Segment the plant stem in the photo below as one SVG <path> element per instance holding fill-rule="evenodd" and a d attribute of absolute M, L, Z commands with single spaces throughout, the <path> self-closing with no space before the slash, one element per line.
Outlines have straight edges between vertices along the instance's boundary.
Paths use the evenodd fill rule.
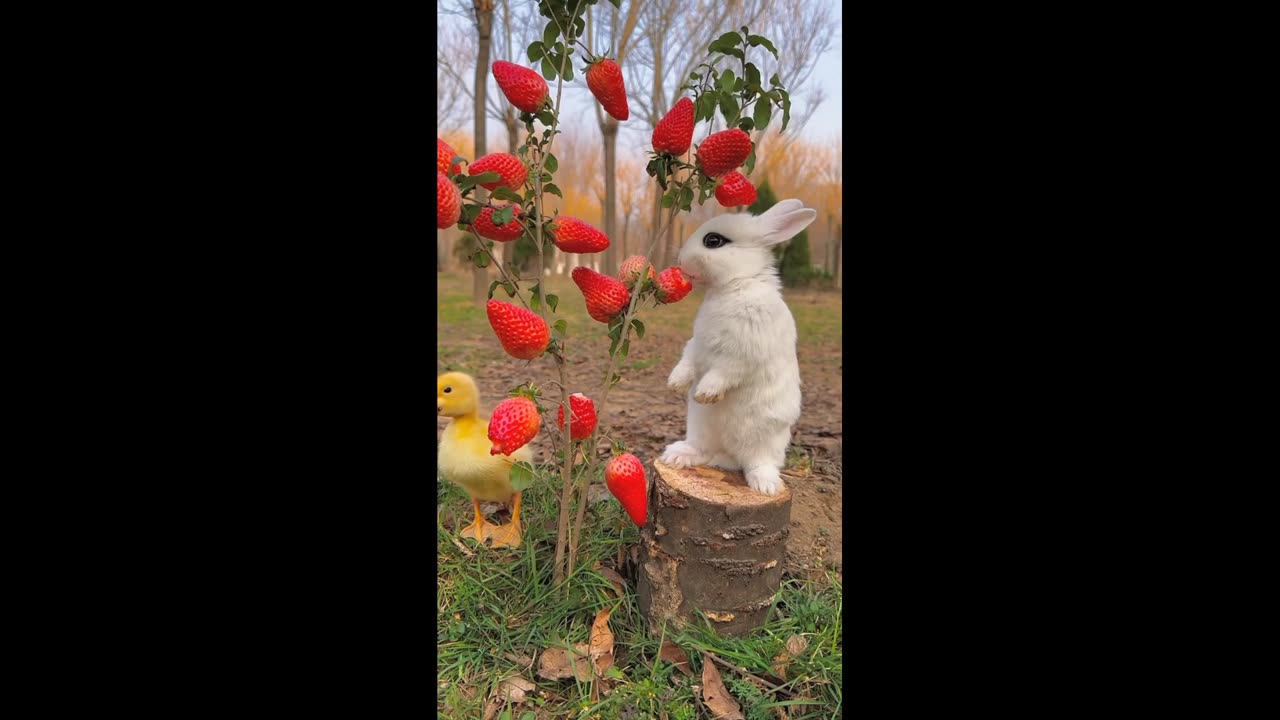
<path fill-rule="evenodd" d="M 612 354 L 605 372 L 604 385 L 596 411 L 599 420 L 596 430 L 586 441 L 585 447 L 590 450 L 586 458 L 587 465 L 571 538 L 568 566 L 571 572 L 576 559 L 582 528 L 585 521 L 585 513 L 587 502 L 587 491 L 599 461 L 597 446 L 598 438 L 602 435 L 607 435 L 603 420 L 609 392 L 613 384 L 611 380 L 621 353 L 621 347 L 629 338 L 631 322 L 636 312 L 640 295 L 638 289 L 646 279 L 649 266 L 647 259 L 653 252 L 658 242 L 674 219 L 679 210 L 678 204 L 673 204 L 667 220 L 660 229 L 645 254 L 647 264 L 641 270 L 641 274 L 626 311 L 623 322 L 623 330 L 620 341 Z"/>
<path fill-rule="evenodd" d="M 553 568 L 553 583 L 559 585 L 565 581 L 566 573 L 563 564 L 568 536 L 569 510 L 572 500 L 572 477 L 573 457 L 570 431 L 572 423 L 566 422 L 563 429 L 564 461 L 562 472 L 562 488 L 557 531 L 556 553 Z M 539 221 L 535 228 L 535 243 L 539 257 L 539 289 L 546 270 L 546 259 L 543 249 L 543 224 L 544 212 L 542 174 L 543 164 L 554 142 L 559 121 L 564 80 L 564 69 L 570 57 L 569 53 L 565 52 L 559 69 L 555 105 L 556 111 L 548 140 L 536 157 L 534 170 L 535 192 Z M 561 352 L 555 356 L 561 387 L 561 407 L 567 419 L 571 417 L 568 383 L 566 374 L 562 339 Z M 542 309 L 545 321 L 548 304 L 543 293 Z"/>

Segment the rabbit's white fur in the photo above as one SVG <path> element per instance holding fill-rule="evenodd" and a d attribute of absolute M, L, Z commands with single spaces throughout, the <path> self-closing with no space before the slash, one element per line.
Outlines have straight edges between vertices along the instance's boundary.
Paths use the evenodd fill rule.
<path fill-rule="evenodd" d="M 706 288 L 706 295 L 694 321 L 694 333 L 669 377 L 669 388 L 688 396 L 687 439 L 668 445 L 662 462 L 674 466 L 714 465 L 730 470 L 743 470 L 748 484 L 757 491 L 774 496 L 785 489 L 779 475 L 791 437 L 791 429 L 801 413 L 801 397 L 794 318 L 779 292 L 781 285 L 770 248 L 793 237 L 815 220 L 817 213 L 796 199 L 783 200 L 761 215 L 725 214 L 707 221 L 685 240 L 677 261 L 695 285 Z M 704 247 L 704 238 L 713 232 L 731 241 L 716 248 Z"/>

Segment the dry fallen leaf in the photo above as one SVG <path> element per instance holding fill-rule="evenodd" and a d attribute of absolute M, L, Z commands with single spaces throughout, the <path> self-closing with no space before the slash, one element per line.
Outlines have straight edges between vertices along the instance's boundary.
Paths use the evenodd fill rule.
<path fill-rule="evenodd" d="M 617 598 L 622 598 L 625 593 L 626 584 L 621 575 L 611 568 L 601 567 L 597 571 L 615 587 Z"/>
<path fill-rule="evenodd" d="M 786 642 L 786 650 L 774 658 L 774 663 L 771 669 L 774 675 L 780 679 L 786 680 L 786 670 L 791 661 L 796 658 L 804 652 L 808 645 L 808 640 L 802 636 L 796 635 L 792 635 Z"/>
<path fill-rule="evenodd" d="M 614 635 L 609 627 L 608 622 L 611 611 L 606 609 L 598 612 L 591 630 L 589 649 L 589 655 L 595 663 L 597 674 L 604 675 L 614 664 L 613 652 L 614 648 Z"/>
<path fill-rule="evenodd" d="M 670 641 L 663 641 L 658 658 L 674 665 L 680 671 L 687 675 L 693 675 L 688 655 L 677 645 Z"/>
<path fill-rule="evenodd" d="M 739 706 L 727 690 L 715 665 L 709 654 L 703 653 L 702 687 L 703 700 L 713 720 L 745 720 Z"/>
<path fill-rule="evenodd" d="M 540 655 L 538 665 L 538 676 L 550 680 L 558 680 L 573 677 L 580 681 L 588 681 L 592 678 L 591 662 L 587 656 L 585 644 L 579 644 L 580 651 L 572 653 L 563 648 L 557 647 L 548 648 Z"/>
<path fill-rule="evenodd" d="M 535 690 L 536 688 L 535 684 L 524 678 L 519 676 L 513 676 L 503 680 L 499 685 L 497 689 L 497 696 L 503 698 L 509 702 L 514 703 L 518 703 L 523 702 L 527 694 Z"/>

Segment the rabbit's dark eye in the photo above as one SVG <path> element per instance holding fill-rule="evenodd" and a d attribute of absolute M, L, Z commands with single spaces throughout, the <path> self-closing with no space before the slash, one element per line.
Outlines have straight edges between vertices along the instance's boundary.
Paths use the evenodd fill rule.
<path fill-rule="evenodd" d="M 721 235 L 714 233 L 708 233 L 703 240 L 704 247 L 711 249 L 722 247 L 722 246 L 731 242 L 731 240 Z"/>
<path fill-rule="evenodd" d="M 451 387 L 445 387 L 443 391 L 446 395 L 447 394 L 451 393 L 452 389 Z"/>

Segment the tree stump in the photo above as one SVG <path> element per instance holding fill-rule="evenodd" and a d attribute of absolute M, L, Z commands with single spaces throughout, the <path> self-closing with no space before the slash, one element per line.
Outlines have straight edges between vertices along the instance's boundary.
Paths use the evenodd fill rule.
<path fill-rule="evenodd" d="M 720 635 L 738 635 L 762 626 L 781 583 L 792 499 L 789 489 L 774 497 L 751 490 L 742 474 L 707 467 L 675 468 L 654 461 L 654 480 L 649 499 L 649 521 L 642 531 L 637 583 L 637 599 L 640 608 L 655 628 L 664 621 L 679 625 L 697 621 L 697 610 L 706 616 Z"/>

